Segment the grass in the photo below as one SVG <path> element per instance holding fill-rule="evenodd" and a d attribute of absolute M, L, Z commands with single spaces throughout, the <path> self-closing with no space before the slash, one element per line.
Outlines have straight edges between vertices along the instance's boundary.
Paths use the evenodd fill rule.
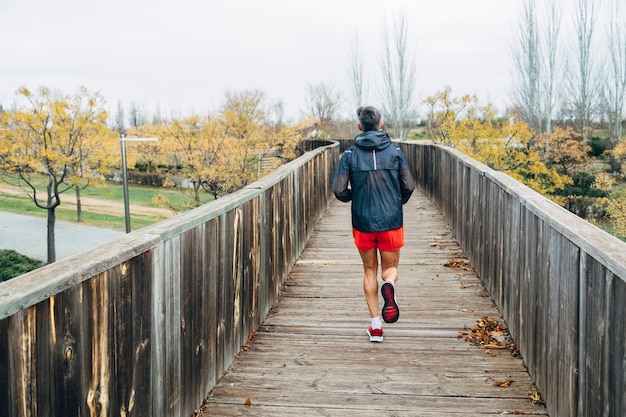
<path fill-rule="evenodd" d="M 8 280 L 15 277 L 27 273 L 40 267 L 44 264 L 39 261 L 31 259 L 12 250 L 0 250 L 0 282 Z"/>
<path fill-rule="evenodd" d="M 158 194 L 165 195 L 174 206 L 180 206 L 192 203 L 192 197 L 184 192 L 179 190 L 164 189 L 133 185 L 129 185 L 129 204 L 139 206 L 157 208 L 153 201 L 154 197 Z M 0 192 L 0 209 L 4 211 L 47 218 L 47 210 L 39 208 L 25 195 L 16 196 Z M 119 215 L 98 213 L 83 210 L 83 224 L 118 230 L 125 230 L 125 218 L 123 214 Z M 109 182 L 106 187 L 89 187 L 81 191 L 81 196 L 123 204 L 123 188 L 121 184 L 113 182 Z M 131 223 L 133 231 L 165 219 L 164 215 L 133 213 L 131 208 Z M 61 204 L 55 211 L 56 220 L 76 222 L 78 217 L 74 205 L 66 205 Z M 203 192 L 201 196 L 202 204 L 211 201 L 213 197 Z M 61 201 L 65 195 L 75 195 L 71 190 L 61 195 Z M 45 186 L 37 191 L 45 194 Z"/>
<path fill-rule="evenodd" d="M 129 189 L 129 196 L 130 204 L 139 206 L 157 208 L 153 200 L 157 194 L 163 194 L 175 206 L 189 205 L 193 200 L 191 196 L 180 190 L 159 189 L 150 187 L 131 185 Z M 44 264 L 42 263 L 10 250 L 0 250 L 0 282 L 7 280 L 38 268 Z M 15 213 L 47 218 L 47 210 L 38 208 L 28 196 L 8 194 L 0 191 L 0 210 Z M 125 217 L 123 213 L 119 215 L 94 212 L 87 209 L 82 212 L 83 224 L 117 230 L 125 231 Z M 89 187 L 81 191 L 81 196 L 123 204 L 123 188 L 121 184 L 111 182 L 105 187 Z M 131 222 L 132 230 L 136 230 L 165 219 L 165 215 L 153 214 L 133 213 L 131 208 Z M 55 211 L 56 220 L 77 222 L 77 213 L 74 205 L 63 204 L 63 198 L 69 193 L 75 193 L 71 190 L 61 195 L 62 204 Z M 202 203 L 210 202 L 214 198 L 205 193 L 200 195 Z M 45 186 L 38 190 L 39 195 L 45 195 Z"/>

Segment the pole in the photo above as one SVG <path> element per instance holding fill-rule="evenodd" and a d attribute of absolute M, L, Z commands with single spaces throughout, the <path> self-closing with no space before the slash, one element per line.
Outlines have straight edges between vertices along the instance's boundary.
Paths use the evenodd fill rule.
<path fill-rule="evenodd" d="M 120 139 L 121 147 L 122 163 L 123 185 L 124 204 L 125 212 L 125 221 L 126 233 L 130 233 L 131 231 L 130 215 L 129 204 L 128 181 L 127 177 L 126 156 L 126 142 L 123 135 Z"/>
<path fill-rule="evenodd" d="M 126 141 L 139 142 L 151 142 L 158 141 L 158 138 L 150 138 L 132 137 L 126 138 L 124 134 L 121 134 L 120 138 L 121 148 L 122 163 L 123 185 L 124 199 L 125 217 L 126 233 L 131 233 L 131 227 L 129 203 L 129 196 L 128 185 L 126 155 Z"/>

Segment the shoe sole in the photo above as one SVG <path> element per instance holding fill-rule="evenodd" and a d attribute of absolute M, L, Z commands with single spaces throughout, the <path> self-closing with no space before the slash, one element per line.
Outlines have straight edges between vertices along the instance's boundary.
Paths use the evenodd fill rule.
<path fill-rule="evenodd" d="M 381 291 L 384 301 L 384 305 L 382 311 L 382 317 L 385 322 L 389 323 L 393 323 L 397 321 L 399 317 L 399 308 L 395 299 L 395 289 L 392 284 L 387 282 L 382 285 Z"/>
<path fill-rule="evenodd" d="M 369 331 L 369 328 L 367 331 L 368 337 L 369 335 L 370 342 L 383 342 L 383 336 L 372 336 Z"/>

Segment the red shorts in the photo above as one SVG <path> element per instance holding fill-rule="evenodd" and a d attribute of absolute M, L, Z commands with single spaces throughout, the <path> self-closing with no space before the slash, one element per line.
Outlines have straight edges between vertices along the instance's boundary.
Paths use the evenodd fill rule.
<path fill-rule="evenodd" d="M 403 226 L 397 229 L 381 232 L 361 232 L 353 228 L 353 234 L 355 245 L 359 251 L 365 251 L 376 248 L 382 251 L 394 251 L 398 250 L 404 246 L 404 231 Z"/>

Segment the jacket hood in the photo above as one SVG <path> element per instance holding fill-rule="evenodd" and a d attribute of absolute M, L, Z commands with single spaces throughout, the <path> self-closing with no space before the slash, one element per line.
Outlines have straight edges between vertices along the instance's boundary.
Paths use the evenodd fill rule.
<path fill-rule="evenodd" d="M 391 140 L 386 131 L 368 131 L 360 134 L 355 138 L 355 145 L 365 149 L 381 150 L 385 148 L 391 144 Z"/>

